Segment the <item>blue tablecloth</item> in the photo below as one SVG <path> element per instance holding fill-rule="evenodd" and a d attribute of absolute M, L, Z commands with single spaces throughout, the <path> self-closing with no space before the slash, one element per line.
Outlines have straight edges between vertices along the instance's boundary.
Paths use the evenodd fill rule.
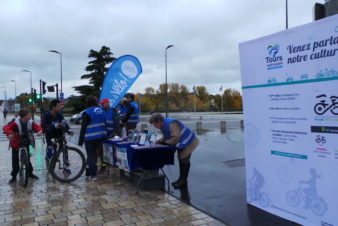
<path fill-rule="evenodd" d="M 174 163 L 174 155 L 177 147 L 173 146 L 157 145 L 153 145 L 151 146 L 143 146 L 139 148 L 135 147 L 130 147 L 131 151 L 135 157 L 136 162 L 144 169 L 147 170 L 154 170 L 162 168 L 165 165 L 173 165 Z"/>
<path fill-rule="evenodd" d="M 131 145 L 137 144 L 133 142 L 129 142 L 121 140 L 108 140 L 104 142 L 106 143 L 115 146 L 117 151 L 118 157 L 118 161 L 121 169 L 129 171 L 132 171 L 139 168 L 142 168 L 146 170 L 152 170 L 159 169 L 168 164 L 173 165 L 174 163 L 174 156 L 176 148 L 175 146 L 157 145 L 146 146 L 138 147 L 131 147 Z"/>

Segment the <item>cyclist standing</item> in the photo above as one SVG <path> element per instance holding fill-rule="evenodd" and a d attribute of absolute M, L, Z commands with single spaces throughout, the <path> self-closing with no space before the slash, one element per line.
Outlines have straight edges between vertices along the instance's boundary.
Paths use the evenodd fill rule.
<path fill-rule="evenodd" d="M 61 109 L 60 100 L 56 99 L 52 100 L 49 107 L 50 107 L 50 111 L 46 112 L 43 117 L 42 124 L 44 131 L 47 144 L 46 157 L 50 159 L 52 155 L 53 145 L 52 138 L 58 138 L 63 135 L 62 134 L 62 129 L 60 128 L 64 127 L 65 131 L 70 134 L 73 134 L 73 132 L 68 130 L 70 130 L 70 128 L 61 112 Z"/>
<path fill-rule="evenodd" d="M 37 132 L 37 135 L 42 135 L 42 127 L 37 124 L 31 120 L 32 116 L 28 109 L 21 109 L 19 112 L 19 116 L 12 122 L 8 124 L 3 127 L 3 131 L 10 140 L 10 146 L 12 149 L 12 170 L 11 175 L 12 177 L 8 183 L 12 183 L 16 181 L 16 177 L 20 169 L 19 164 L 19 146 L 21 145 L 29 147 L 29 145 L 33 145 L 33 141 L 29 139 L 29 133 L 33 132 Z M 30 161 L 30 156 L 28 153 L 28 160 L 29 164 L 28 169 L 28 177 L 38 179 L 38 177 L 33 174 L 33 169 L 32 165 Z"/>

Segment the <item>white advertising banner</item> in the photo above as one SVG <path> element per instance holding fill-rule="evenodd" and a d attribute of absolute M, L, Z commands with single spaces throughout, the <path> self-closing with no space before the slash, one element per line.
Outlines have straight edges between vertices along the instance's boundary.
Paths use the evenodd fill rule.
<path fill-rule="evenodd" d="M 240 52 L 245 130 L 246 172 L 247 178 L 247 203 L 292 221 L 305 225 L 338 225 L 338 15 L 331 17 L 255 40 L 239 44 Z"/>

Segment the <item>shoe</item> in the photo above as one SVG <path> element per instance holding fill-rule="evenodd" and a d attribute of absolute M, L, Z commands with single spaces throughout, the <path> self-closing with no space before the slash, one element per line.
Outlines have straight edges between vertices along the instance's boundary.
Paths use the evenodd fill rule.
<path fill-rule="evenodd" d="M 86 168 L 85 171 L 85 175 L 89 180 L 90 173 L 89 168 Z"/>
<path fill-rule="evenodd" d="M 71 170 L 67 168 L 64 168 L 63 170 L 63 174 L 67 175 L 71 175 Z"/>
<path fill-rule="evenodd" d="M 16 182 L 16 178 L 12 177 L 9 181 L 8 184 L 10 184 Z"/>
<path fill-rule="evenodd" d="M 95 176 L 90 176 L 89 180 L 94 181 L 98 180 L 97 179 L 97 177 Z"/>
<path fill-rule="evenodd" d="M 182 173 L 181 177 L 179 181 L 172 186 L 176 189 L 179 188 L 181 188 L 187 186 L 187 180 L 189 172 L 190 167 L 190 163 L 181 163 L 182 165 Z"/>
<path fill-rule="evenodd" d="M 38 181 L 39 177 L 33 174 L 32 174 L 28 176 L 29 178 L 36 179 L 37 179 Z"/>

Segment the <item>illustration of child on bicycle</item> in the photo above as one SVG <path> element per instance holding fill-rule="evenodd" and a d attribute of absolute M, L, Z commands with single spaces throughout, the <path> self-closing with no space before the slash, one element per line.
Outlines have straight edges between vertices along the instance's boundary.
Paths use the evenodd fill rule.
<path fill-rule="evenodd" d="M 304 208 L 307 209 L 310 207 L 311 202 L 313 198 L 318 196 L 317 188 L 316 183 L 317 185 L 317 179 L 321 177 L 319 176 L 314 168 L 311 168 L 310 170 L 311 178 L 308 180 L 300 180 L 299 183 L 308 185 L 303 188 L 303 191 L 305 195 L 305 204 Z"/>
<path fill-rule="evenodd" d="M 34 138 L 32 135 L 33 132 L 36 132 L 38 136 L 42 135 L 42 127 L 36 123 L 31 120 L 32 116 L 29 110 L 24 108 L 19 111 L 19 116 L 15 118 L 15 120 L 9 123 L 3 127 L 3 131 L 10 141 L 10 146 L 12 149 L 12 168 L 11 175 L 12 177 L 9 182 L 10 184 L 16 182 L 16 177 L 20 169 L 19 162 L 19 147 L 27 147 L 27 150 L 29 150 L 29 145 L 35 146 Z M 28 154 L 28 177 L 35 179 L 39 178 L 33 174 L 33 168 Z"/>
<path fill-rule="evenodd" d="M 315 215 L 322 216 L 327 212 L 328 208 L 327 204 L 323 198 L 318 195 L 317 184 L 317 182 L 320 177 L 317 173 L 316 169 L 311 167 L 310 172 L 310 179 L 306 180 L 299 180 L 299 186 L 295 190 L 291 190 L 286 193 L 286 200 L 290 206 L 294 207 L 298 207 L 301 203 L 304 203 L 304 209 L 310 209 Z"/>

